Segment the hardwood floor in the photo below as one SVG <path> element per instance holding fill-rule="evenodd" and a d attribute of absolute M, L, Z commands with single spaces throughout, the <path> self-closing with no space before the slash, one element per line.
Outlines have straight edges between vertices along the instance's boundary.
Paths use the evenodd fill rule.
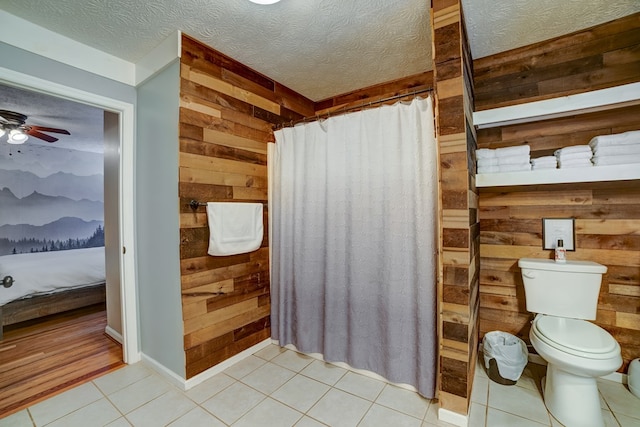
<path fill-rule="evenodd" d="M 43 321 L 31 321 L 5 328 L 4 340 L 0 344 L 0 418 L 8 415 L 33 404 L 123 366 L 122 351 L 121 345 L 110 338 L 104 332 L 106 325 L 106 313 L 104 304 L 99 304 L 48 317 Z"/>

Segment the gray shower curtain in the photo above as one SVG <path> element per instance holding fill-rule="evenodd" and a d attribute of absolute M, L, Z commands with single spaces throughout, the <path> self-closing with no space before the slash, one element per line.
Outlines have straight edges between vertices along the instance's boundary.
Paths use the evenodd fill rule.
<path fill-rule="evenodd" d="M 373 371 L 393 382 L 414 385 L 424 397 L 434 397 L 437 352 L 436 321 L 437 182 L 432 100 L 428 98 L 353 113 L 277 131 L 275 147 L 271 147 L 270 168 L 271 205 L 272 337 L 282 345 L 293 344 L 302 352 L 323 354 L 326 361 L 345 362 L 355 368 Z"/>

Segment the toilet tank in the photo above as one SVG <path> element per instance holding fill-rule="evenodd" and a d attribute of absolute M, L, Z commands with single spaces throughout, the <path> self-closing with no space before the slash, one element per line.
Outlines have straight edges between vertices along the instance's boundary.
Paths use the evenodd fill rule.
<path fill-rule="evenodd" d="M 564 263 L 558 263 L 553 260 L 524 258 L 518 261 L 518 265 L 521 269 L 524 285 L 527 310 L 531 312 L 578 319 L 592 320 L 596 319 L 596 311 L 602 275 L 608 270 L 606 266 L 590 261 L 568 261 Z"/>

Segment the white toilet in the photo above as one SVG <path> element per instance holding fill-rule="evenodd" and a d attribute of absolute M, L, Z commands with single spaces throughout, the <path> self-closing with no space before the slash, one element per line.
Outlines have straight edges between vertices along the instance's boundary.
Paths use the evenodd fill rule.
<path fill-rule="evenodd" d="M 527 310 L 536 314 L 530 330 L 530 340 L 539 355 L 548 362 L 546 380 L 544 387 L 544 401 L 550 413 L 566 427 L 604 427 L 597 387 L 596 378 L 616 371 L 622 364 L 620 345 L 608 332 L 596 325 L 587 321 L 595 319 L 602 274 L 607 271 L 606 266 L 587 261 L 569 261 L 560 264 L 552 260 L 524 258 L 519 260 L 518 265 L 521 269 L 524 284 Z"/>

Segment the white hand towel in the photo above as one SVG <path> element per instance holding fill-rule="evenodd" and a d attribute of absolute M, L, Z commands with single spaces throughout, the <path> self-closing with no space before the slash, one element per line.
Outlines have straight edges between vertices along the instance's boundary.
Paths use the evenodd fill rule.
<path fill-rule="evenodd" d="M 520 164 L 524 163 L 529 162 L 529 156 L 517 155 L 513 156 L 491 158 L 487 158 L 477 159 L 478 166 L 491 166 L 513 164 Z"/>
<path fill-rule="evenodd" d="M 484 159 L 495 158 L 495 150 L 489 149 L 480 149 L 476 150 L 476 158 L 479 159 Z"/>
<path fill-rule="evenodd" d="M 563 168 L 563 167 L 574 166 L 580 167 L 581 166 L 592 166 L 591 160 L 590 159 L 586 159 L 582 158 L 584 159 L 575 159 L 559 160 L 558 163 L 558 167 Z"/>
<path fill-rule="evenodd" d="M 577 145 L 575 146 L 571 146 L 562 148 L 555 151 L 554 153 L 556 156 L 563 155 L 578 153 L 592 153 L 592 148 L 588 145 Z"/>
<path fill-rule="evenodd" d="M 523 171 L 527 171 L 531 170 L 531 163 L 521 163 L 523 164 L 501 165 L 478 167 L 478 174 L 490 173 L 511 172 Z"/>
<path fill-rule="evenodd" d="M 597 156 L 592 159 L 594 165 L 600 166 L 605 165 L 614 165 L 635 164 L 640 163 L 640 154 L 635 154 L 633 155 L 607 156 Z"/>
<path fill-rule="evenodd" d="M 640 131 L 629 131 L 624 133 L 609 135 L 603 135 L 594 137 L 589 143 L 590 146 L 595 149 L 595 148 L 605 146 L 613 146 L 633 144 L 640 142 Z"/>
<path fill-rule="evenodd" d="M 614 145 L 606 146 L 608 145 L 596 147 L 594 150 L 594 156 L 613 155 L 619 155 L 640 154 L 640 140 L 635 144 L 612 146 Z"/>
<path fill-rule="evenodd" d="M 590 150 L 589 152 L 585 152 L 563 153 L 565 154 L 561 153 L 555 155 L 558 160 L 566 160 L 583 159 L 587 159 L 587 160 L 591 158 L 593 154 Z"/>
<path fill-rule="evenodd" d="M 535 158 L 531 159 L 531 163 L 534 165 L 552 165 L 555 167 L 557 164 L 557 158 L 554 156 L 543 156 L 545 157 Z"/>
<path fill-rule="evenodd" d="M 521 156 L 530 156 L 530 145 L 519 145 L 521 146 L 516 146 L 500 148 L 495 150 L 495 156 L 498 157 Z"/>
<path fill-rule="evenodd" d="M 210 232 L 208 254 L 214 256 L 225 256 L 251 252 L 259 248 L 263 239 L 263 203 L 232 203 L 208 202 L 207 207 L 207 214 Z"/>
<path fill-rule="evenodd" d="M 552 169 L 556 169 L 558 165 L 554 164 L 546 164 L 542 163 L 544 164 L 536 164 L 532 165 L 532 170 L 540 170 L 544 169 L 547 170 Z"/>

